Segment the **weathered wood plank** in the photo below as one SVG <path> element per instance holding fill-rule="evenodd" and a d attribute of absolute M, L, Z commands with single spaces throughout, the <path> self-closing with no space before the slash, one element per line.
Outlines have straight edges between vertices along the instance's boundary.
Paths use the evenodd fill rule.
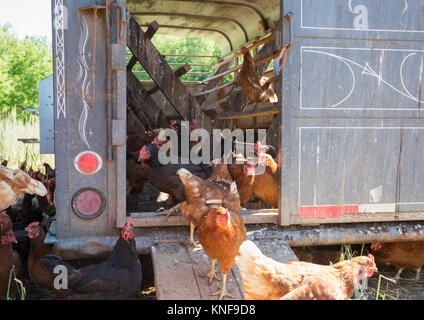
<path fill-rule="evenodd" d="M 156 20 L 152 22 L 151 22 L 145 34 L 147 38 L 149 38 L 151 40 L 159 28 L 159 25 Z"/>
<path fill-rule="evenodd" d="M 175 74 L 163 56 L 159 52 L 150 40 L 146 37 L 144 32 L 134 18 L 128 15 L 129 19 L 127 23 L 127 46 L 138 60 L 161 91 L 176 111 L 183 119 L 188 120 L 191 118 L 197 118 L 200 113 L 200 109 L 198 103 L 190 94 L 183 84 Z M 191 110 L 191 115 L 188 114 Z"/>
<path fill-rule="evenodd" d="M 238 70 L 243 66 L 241 65 L 237 65 L 237 66 L 230 69 L 221 73 L 215 75 L 209 78 L 202 81 L 202 83 L 209 83 L 210 81 L 219 79 L 225 76 Z"/>
<path fill-rule="evenodd" d="M 156 298 L 159 300 L 202 300 L 195 275 L 191 265 L 192 262 L 184 245 L 177 242 L 173 243 L 169 243 L 157 244 L 152 247 L 152 258 L 154 273 L 156 292 Z"/>
<path fill-rule="evenodd" d="M 210 80 L 207 84 L 206 83 L 203 92 L 206 92 L 212 90 L 214 90 L 210 92 L 213 92 L 221 89 L 222 88 L 217 88 L 217 85 L 223 80 L 220 78 L 218 78 L 214 80 Z M 219 74 L 228 70 L 230 66 L 231 65 L 227 64 L 219 68 L 214 75 L 215 75 Z M 205 102 L 206 98 L 205 94 L 200 94 L 202 95 L 195 97 L 197 98 L 197 102 L 201 105 Z M 225 86 L 221 87 L 224 88 L 225 88 Z"/>
<path fill-rule="evenodd" d="M 138 60 L 137 59 L 135 56 L 132 56 L 130 60 L 127 65 L 127 72 L 131 72 L 131 71 L 136 63 L 137 63 Z"/>
<path fill-rule="evenodd" d="M 238 119 L 254 117 L 269 115 L 274 114 L 278 114 L 279 112 L 279 108 L 277 107 L 267 107 L 269 108 L 257 109 L 252 112 L 245 112 L 225 113 L 221 113 L 217 115 L 216 114 L 216 119 Z"/>
<path fill-rule="evenodd" d="M 219 296 L 212 296 L 212 294 L 217 292 L 220 290 L 222 278 L 222 272 L 219 266 L 219 260 L 216 261 L 215 270 L 219 280 L 214 279 L 210 285 L 209 278 L 204 278 L 210 271 L 212 262 L 209 258 L 206 253 L 203 249 L 195 249 L 190 246 L 187 246 L 187 250 L 190 257 L 193 262 L 192 267 L 198 284 L 199 292 L 203 300 L 216 300 Z M 227 275 L 226 288 L 227 292 L 233 295 L 238 300 L 244 299 L 244 295 L 242 289 L 235 277 L 235 274 L 231 271 Z M 226 300 L 229 298 L 225 298 Z"/>
<path fill-rule="evenodd" d="M 162 215 L 161 216 L 154 212 L 133 212 L 131 214 L 132 222 L 135 227 L 156 226 L 164 227 L 165 226 L 189 226 L 188 222 L 182 218 L 180 214 L 173 215 L 167 218 Z M 269 223 L 276 223 L 278 216 L 278 209 L 247 210 L 243 209 L 239 213 L 243 218 L 246 224 Z"/>
<path fill-rule="evenodd" d="M 209 285 L 209 279 L 204 277 L 209 272 L 211 265 L 211 261 L 203 249 L 195 249 L 184 240 L 168 240 L 156 242 L 152 247 L 152 258 L 155 277 L 156 297 L 159 300 L 215 300 L 219 297 L 210 295 L 220 290 L 222 278 L 222 273 L 219 267 L 219 260 L 215 266 L 215 270 L 220 281 L 214 280 Z M 291 248 L 285 241 L 278 239 L 270 239 L 266 238 L 256 239 L 253 234 L 246 238 L 254 241 L 261 251 L 267 256 L 284 263 L 298 260 Z M 233 267 L 227 275 L 226 290 L 238 300 L 244 299 L 244 291 L 239 271 L 235 263 Z M 232 299 L 225 298 L 227 301 Z"/>
<path fill-rule="evenodd" d="M 219 90 L 235 84 L 237 82 L 234 80 L 232 81 L 211 89 L 203 91 L 193 95 L 193 96 L 198 97 L 215 92 Z"/>
<path fill-rule="evenodd" d="M 174 73 L 178 78 L 185 74 L 191 70 L 191 66 L 187 63 L 185 64 L 174 71 Z M 150 89 L 147 93 L 149 95 L 151 95 L 155 93 L 161 89 L 157 86 L 153 87 L 155 88 Z"/>
<path fill-rule="evenodd" d="M 131 72 L 127 72 L 127 105 L 137 117 L 143 125 L 147 130 L 160 127 L 166 127 L 168 123 L 166 116 L 163 112 L 155 102 L 148 94 L 136 76 Z"/>
<path fill-rule="evenodd" d="M 201 108 L 202 111 L 207 112 L 211 111 L 215 109 L 220 106 L 220 105 L 229 101 L 229 96 L 227 96 L 217 101 L 210 105 L 202 107 Z"/>
<path fill-rule="evenodd" d="M 258 66 L 259 66 L 266 63 L 271 61 L 272 60 L 276 58 L 280 55 L 280 51 L 275 51 L 270 55 L 259 60 L 255 60 L 255 65 Z"/>

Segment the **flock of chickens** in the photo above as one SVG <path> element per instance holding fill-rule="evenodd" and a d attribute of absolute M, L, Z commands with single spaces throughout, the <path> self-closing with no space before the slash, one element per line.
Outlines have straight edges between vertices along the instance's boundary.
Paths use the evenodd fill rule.
<path fill-rule="evenodd" d="M 278 207 L 279 191 L 279 169 L 276 160 L 267 152 L 267 148 L 258 141 L 255 146 L 257 162 L 238 154 L 224 154 L 210 165 L 189 163 L 162 165 L 158 158 L 160 147 L 167 142 L 159 137 L 159 129 L 144 134 L 127 136 L 127 192 L 141 192 L 147 180 L 157 189 L 169 195 L 167 205 L 171 208 L 161 213 L 168 216 L 178 211 L 190 224 L 190 244 L 203 249 L 212 261 L 210 272 L 206 275 L 211 282 L 218 278 L 215 267 L 218 259 L 222 275 L 221 289 L 214 294 L 220 299 L 231 295 L 226 289 L 227 274 L 236 264 L 240 272 L 246 299 L 348 299 L 362 280 L 377 271 L 374 256 L 383 262 L 396 265 L 399 269 L 397 279 L 404 268 L 416 268 L 418 280 L 423 263 L 424 242 L 374 243 L 371 248 L 374 255 L 361 256 L 331 265 L 325 265 L 301 261 L 280 263 L 264 255 L 252 241 L 246 239 L 246 230 L 243 219 L 239 212 L 255 196 L 264 203 L 274 208 Z M 52 253 L 51 245 L 44 243 L 48 222 L 54 215 L 55 172 L 45 163 L 46 173 L 26 171 L 25 164 L 15 170 L 7 168 L 7 162 L 2 163 L 0 171 L 0 299 L 17 298 L 21 289 L 19 282 L 12 279 L 23 279 L 24 269 L 28 270 L 29 278 L 40 286 L 52 289 L 61 299 L 126 299 L 134 296 L 139 289 L 142 279 L 142 267 L 136 252 L 135 234 L 130 218 L 123 228 L 109 258 L 98 264 L 92 264 L 78 269 L 65 262 Z M 254 73 L 254 61 L 246 48 L 242 48 L 244 61 L 237 80 L 250 101 L 278 101 L 270 82 Z M 17 242 L 13 228 L 20 224 L 24 224 L 30 244 L 27 254 L 15 251 L 13 245 Z M 68 287 L 63 289 L 54 287 L 57 266 L 67 269 Z M 181 142 L 181 124 L 174 121 L 171 125 Z M 195 227 L 200 245 L 193 240 Z M 188 129 L 193 130 L 198 126 L 194 120 Z M 264 169 L 262 174 L 255 174 L 259 166 Z M 232 161 L 227 165 L 230 156 Z"/>

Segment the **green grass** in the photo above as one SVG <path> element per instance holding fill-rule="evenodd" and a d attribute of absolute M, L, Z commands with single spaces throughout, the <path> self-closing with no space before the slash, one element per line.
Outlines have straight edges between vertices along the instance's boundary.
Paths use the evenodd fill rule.
<path fill-rule="evenodd" d="M 21 163 L 26 160 L 27 162 L 27 170 L 30 168 L 44 172 L 44 167 L 41 165 L 45 162 L 49 163 L 52 168 L 54 168 L 54 155 L 40 155 L 40 148 L 39 144 L 25 144 L 17 140 L 20 138 L 35 138 L 39 139 L 39 120 L 37 116 L 31 115 L 28 121 L 18 120 L 16 116 L 16 112 L 12 111 L 11 113 L 0 115 L 0 162 L 5 159 L 8 160 L 8 168 L 19 168 Z"/>
<path fill-rule="evenodd" d="M 8 283 L 7 296 L 6 300 L 11 300 L 10 295 L 11 286 L 16 285 L 18 286 L 19 290 L 19 294 L 20 300 L 25 300 L 26 296 L 26 290 L 21 280 L 17 279 L 16 276 L 15 265 L 12 265 L 12 267 L 9 274 L 9 279 Z M 11 281 L 13 280 L 14 282 Z"/>

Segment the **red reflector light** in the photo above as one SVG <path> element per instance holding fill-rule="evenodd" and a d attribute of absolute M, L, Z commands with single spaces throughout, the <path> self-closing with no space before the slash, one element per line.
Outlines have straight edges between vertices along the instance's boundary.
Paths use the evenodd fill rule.
<path fill-rule="evenodd" d="M 78 164 L 80 169 L 85 172 L 90 173 L 94 171 L 97 167 L 98 166 L 98 162 L 97 157 L 91 154 L 85 154 L 80 157 L 79 162 Z"/>
<path fill-rule="evenodd" d="M 72 206 L 75 213 L 80 217 L 86 219 L 91 219 L 96 217 L 101 214 L 104 210 L 105 206 L 105 199 L 102 193 L 96 189 L 90 188 L 86 188 L 78 191 L 73 197 L 72 202 Z"/>
<path fill-rule="evenodd" d="M 87 174 L 93 174 L 99 171 L 102 165 L 102 161 L 100 157 L 97 153 L 89 151 L 87 151 L 79 154 L 75 159 L 74 163 L 75 167 L 80 173 Z"/>

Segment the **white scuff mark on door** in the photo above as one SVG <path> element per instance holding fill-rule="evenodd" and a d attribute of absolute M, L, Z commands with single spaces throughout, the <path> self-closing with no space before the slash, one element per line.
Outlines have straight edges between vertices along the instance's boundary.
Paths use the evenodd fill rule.
<path fill-rule="evenodd" d="M 358 208 L 358 212 L 361 213 L 375 213 L 392 212 L 396 212 L 396 204 L 394 203 L 384 203 L 380 204 L 359 204 Z"/>
<path fill-rule="evenodd" d="M 404 0 L 404 7 L 402 11 L 402 15 L 404 15 L 406 12 L 408 8 L 408 4 L 406 0 Z"/>
<path fill-rule="evenodd" d="M 380 202 L 383 196 L 383 186 L 381 185 L 371 190 L 370 191 L 369 202 L 376 203 Z"/>

